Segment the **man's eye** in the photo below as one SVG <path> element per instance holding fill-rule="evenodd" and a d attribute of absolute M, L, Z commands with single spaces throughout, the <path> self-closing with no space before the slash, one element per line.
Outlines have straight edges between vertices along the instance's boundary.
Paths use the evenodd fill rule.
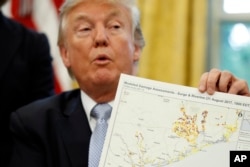
<path fill-rule="evenodd" d="M 86 26 L 88 27 L 81 26 L 83 27 L 78 27 L 76 30 L 76 34 L 80 37 L 85 37 L 90 34 L 92 29 L 90 28 L 92 27 Z"/>
<path fill-rule="evenodd" d="M 115 29 L 119 29 L 120 27 L 120 25 L 113 25 L 112 28 Z"/>
<path fill-rule="evenodd" d="M 84 27 L 86 28 L 80 28 L 80 31 L 88 31 L 92 30 L 88 27 Z"/>

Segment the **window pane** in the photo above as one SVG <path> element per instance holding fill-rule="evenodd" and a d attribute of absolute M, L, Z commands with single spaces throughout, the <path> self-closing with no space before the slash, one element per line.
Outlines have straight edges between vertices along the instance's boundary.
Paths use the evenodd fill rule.
<path fill-rule="evenodd" d="M 248 81 L 250 87 L 250 23 L 238 23 L 228 22 L 224 22 L 222 23 L 221 24 L 221 31 L 220 36 L 221 34 L 220 49 L 220 68 L 225 70 L 229 70 L 235 74 L 235 75 Z"/>
<path fill-rule="evenodd" d="M 250 0 L 224 0 L 223 7 L 224 12 L 229 13 L 250 13 Z"/>

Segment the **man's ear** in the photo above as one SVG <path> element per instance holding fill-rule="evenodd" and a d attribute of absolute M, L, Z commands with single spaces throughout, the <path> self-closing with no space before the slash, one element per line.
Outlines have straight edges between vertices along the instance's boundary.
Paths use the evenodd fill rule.
<path fill-rule="evenodd" d="M 135 44 L 134 57 L 133 59 L 135 63 L 136 62 L 140 59 L 140 57 L 142 50 L 140 46 L 139 48 L 139 46 Z"/>
<path fill-rule="evenodd" d="M 63 45 L 60 45 L 59 48 L 60 54 L 63 62 L 66 67 L 69 68 L 71 66 L 70 61 L 70 60 L 67 48 Z"/>
<path fill-rule="evenodd" d="M 141 47 L 140 47 L 137 45 L 135 45 L 134 55 L 133 60 L 134 64 L 133 67 L 133 75 L 137 75 L 138 71 L 138 61 L 139 61 L 142 50 Z"/>

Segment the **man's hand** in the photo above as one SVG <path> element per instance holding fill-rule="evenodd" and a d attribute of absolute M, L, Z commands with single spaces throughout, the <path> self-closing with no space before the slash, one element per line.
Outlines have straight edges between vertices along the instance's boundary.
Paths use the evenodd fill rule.
<path fill-rule="evenodd" d="M 207 92 L 208 94 L 212 94 L 216 91 L 228 93 L 233 94 L 241 95 L 246 96 L 250 96 L 250 94 L 247 82 L 244 80 L 237 78 L 231 73 L 228 71 L 221 71 L 217 69 L 213 68 L 215 69 L 211 69 L 209 72 L 203 73 L 200 79 L 199 88 L 198 88 L 200 92 Z"/>

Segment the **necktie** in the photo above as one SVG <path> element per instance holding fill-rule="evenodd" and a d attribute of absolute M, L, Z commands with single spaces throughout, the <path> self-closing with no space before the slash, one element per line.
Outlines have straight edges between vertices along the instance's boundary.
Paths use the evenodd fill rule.
<path fill-rule="evenodd" d="M 111 114 L 112 107 L 108 104 L 104 103 L 100 104 L 98 104 L 93 108 L 90 115 L 96 119 L 96 126 L 92 134 L 90 142 L 89 151 L 89 163 L 88 161 L 89 167 L 98 167 L 102 150 L 103 145 L 106 134 L 107 128 L 108 126 L 107 121 L 109 118 Z"/>

